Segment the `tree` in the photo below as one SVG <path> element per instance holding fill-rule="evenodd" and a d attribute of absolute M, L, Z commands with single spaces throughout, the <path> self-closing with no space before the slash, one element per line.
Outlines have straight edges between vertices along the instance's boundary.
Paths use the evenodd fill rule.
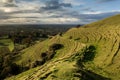
<path fill-rule="evenodd" d="M 78 28 L 82 25 L 77 25 L 76 28 Z"/>
<path fill-rule="evenodd" d="M 83 56 L 83 62 L 92 61 L 94 59 L 96 51 L 96 47 L 92 45 L 91 45 L 87 48 L 86 48 L 83 54 L 84 58 Z"/>
<path fill-rule="evenodd" d="M 64 46 L 61 44 L 53 43 L 55 44 L 52 44 L 49 48 L 50 52 L 52 49 L 54 51 L 62 48 Z"/>

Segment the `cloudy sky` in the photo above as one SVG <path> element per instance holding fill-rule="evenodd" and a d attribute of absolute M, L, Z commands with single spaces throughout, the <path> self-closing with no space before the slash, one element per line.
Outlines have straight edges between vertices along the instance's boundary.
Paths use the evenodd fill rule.
<path fill-rule="evenodd" d="M 30 24 L 84 24 L 96 21 L 113 15 L 118 14 L 120 13 L 120 4 L 119 6 L 120 0 L 0 0 L 0 24 L 27 24 L 25 23 Z"/>

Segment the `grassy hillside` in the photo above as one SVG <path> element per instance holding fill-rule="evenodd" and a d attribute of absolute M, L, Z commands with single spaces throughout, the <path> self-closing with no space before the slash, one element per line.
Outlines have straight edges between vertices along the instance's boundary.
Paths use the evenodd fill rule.
<path fill-rule="evenodd" d="M 55 43 L 62 44 L 63 46 L 64 47 L 56 51 L 56 52 L 54 56 L 44 64 L 40 66 L 29 70 L 18 75 L 7 79 L 8 80 L 112 80 L 119 80 L 120 78 L 120 65 L 119 61 L 120 57 L 120 15 L 116 15 L 116 16 L 111 17 L 100 21 L 89 24 L 79 28 L 73 28 L 67 31 L 65 34 L 61 35 L 57 35 L 55 36 L 51 39 L 46 40 L 28 48 L 20 52 L 22 53 L 15 57 L 15 63 L 19 64 L 20 65 L 29 66 L 29 64 L 37 60 L 40 60 L 41 58 L 41 54 L 49 49 L 50 46 Z"/>

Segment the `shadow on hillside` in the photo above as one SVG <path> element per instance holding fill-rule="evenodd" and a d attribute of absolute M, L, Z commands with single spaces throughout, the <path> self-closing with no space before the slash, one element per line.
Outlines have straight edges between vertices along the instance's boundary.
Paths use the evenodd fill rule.
<path fill-rule="evenodd" d="M 109 78 L 107 78 L 93 72 L 88 70 L 84 70 L 86 71 L 82 71 L 82 73 L 81 80 L 112 80 Z"/>
<path fill-rule="evenodd" d="M 81 57 L 79 53 L 78 53 L 77 57 L 78 55 L 78 59 L 76 63 L 76 69 L 77 67 L 76 72 L 74 75 L 74 77 L 77 77 L 81 79 L 79 80 L 110 80 L 112 79 L 108 78 L 102 76 L 98 74 L 96 74 L 96 73 L 86 69 L 84 65 L 84 63 L 88 62 L 89 61 L 93 61 L 96 53 L 96 47 L 93 45 L 91 45 L 87 47 L 83 50 Z"/>
<path fill-rule="evenodd" d="M 75 75 L 74 73 L 74 77 L 77 77 L 81 79 L 79 80 L 112 80 L 109 78 L 107 78 L 93 72 L 88 70 L 79 69 L 79 71 L 78 69 Z"/>

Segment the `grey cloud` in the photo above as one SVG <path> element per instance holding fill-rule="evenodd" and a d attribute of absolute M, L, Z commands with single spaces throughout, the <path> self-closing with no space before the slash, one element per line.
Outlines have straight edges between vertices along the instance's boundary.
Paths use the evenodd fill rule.
<path fill-rule="evenodd" d="M 103 12 L 103 13 L 99 13 L 99 14 L 81 14 L 81 13 L 77 13 L 77 12 L 66 13 L 66 14 L 64 14 L 64 15 L 66 15 L 66 16 L 72 16 L 72 17 L 80 18 L 80 19 L 95 19 L 95 20 L 99 20 L 113 15 L 120 14 L 120 11 L 114 11 L 114 12 Z M 63 15 L 63 14 L 62 15 Z"/>
<path fill-rule="evenodd" d="M 113 12 L 108 12 L 97 14 L 79 14 L 75 16 L 77 17 L 83 21 L 83 22 L 88 23 L 92 22 L 106 18 L 117 14 L 120 14 L 120 11 L 117 11 Z"/>
<path fill-rule="evenodd" d="M 89 19 L 93 19 L 98 20 L 111 16 L 118 14 L 120 14 L 120 11 L 117 11 L 113 12 L 105 12 L 98 14 L 85 14 L 80 17 L 85 16 L 83 18 Z"/>
<path fill-rule="evenodd" d="M 2 6 L 7 7 L 17 7 L 17 5 L 13 4 L 5 4 Z"/>
<path fill-rule="evenodd" d="M 42 22 L 42 19 L 47 18 L 45 19 L 49 18 L 47 19 L 52 18 L 72 18 L 70 19 L 74 18 L 77 18 L 79 21 L 75 23 L 81 23 L 79 24 L 88 23 L 102 19 L 106 17 L 113 16 L 111 15 L 119 14 L 120 12 L 120 11 L 109 12 L 105 12 L 97 14 L 88 14 L 80 13 L 79 11 L 75 10 L 73 12 L 72 8 L 71 10 L 65 8 L 69 8 L 72 7 L 72 4 L 68 3 L 60 2 L 60 0 L 49 0 L 48 2 L 48 0 L 45 2 L 45 6 L 36 7 L 41 9 L 39 10 L 38 8 L 38 11 L 34 9 L 17 10 L 9 13 L 8 14 L 1 11 L 0 12 L 0 19 L 5 19 L 24 18 L 31 21 L 33 20 L 34 21 L 38 21 L 35 19 L 39 18 L 37 19 L 41 19 Z M 54 14 L 50 16 L 25 16 L 27 17 L 23 16 L 24 17 L 20 16 L 17 17 L 13 14 L 17 14 L 20 13 L 22 14 L 27 13 L 39 13 L 44 15 L 45 14 Z M 12 3 L 15 1 L 13 0 L 6 0 L 6 3 L 3 5 L 6 7 L 18 7 L 16 6 L 16 4 Z M 82 6 L 84 7 L 80 9 L 83 11 L 83 10 L 85 11 L 92 12 L 96 12 L 96 9 L 95 11 L 91 9 L 93 8 L 91 8 Z M 114 0 L 96 0 L 99 1 L 105 2 L 112 1 Z M 19 7 L 21 7 L 19 4 L 18 8 Z M 11 16 L 9 15 L 13 15 L 13 16 Z"/>
<path fill-rule="evenodd" d="M 52 10 L 61 9 L 65 7 L 72 7 L 72 4 L 68 3 L 60 3 L 60 1 L 58 0 L 49 0 L 51 1 L 46 1 L 45 6 L 41 8 L 44 10 Z"/>
<path fill-rule="evenodd" d="M 101 3 L 113 1 L 117 1 L 115 0 L 95 0 L 100 3 Z"/>
<path fill-rule="evenodd" d="M 0 6 L 7 7 L 17 7 L 16 3 L 15 5 L 15 0 L 4 0 L 0 1 Z"/>
<path fill-rule="evenodd" d="M 11 3 L 15 0 L 2 0 L 3 3 Z"/>
<path fill-rule="evenodd" d="M 59 12 L 59 14 L 57 16 L 55 15 L 51 17 L 56 17 L 54 18 L 58 17 L 62 17 L 66 18 L 64 17 L 69 18 L 75 18 L 80 19 L 80 22 L 78 23 L 88 23 L 92 22 L 103 19 L 104 18 L 105 18 L 118 14 L 120 14 L 120 11 L 109 12 L 105 12 L 97 14 L 90 14 L 78 13 L 77 11 L 73 11 L 69 12 L 67 11 L 63 11 L 65 12 Z"/>
<path fill-rule="evenodd" d="M 82 11 L 86 11 L 95 12 L 95 10 L 94 10 L 90 7 L 86 7 L 81 9 Z"/>
<path fill-rule="evenodd" d="M 84 8 L 81 10 L 89 11 L 92 9 L 89 7 L 86 8 Z"/>
<path fill-rule="evenodd" d="M 0 10 L 0 19 L 6 19 L 10 18 L 9 14 L 5 13 Z"/>

